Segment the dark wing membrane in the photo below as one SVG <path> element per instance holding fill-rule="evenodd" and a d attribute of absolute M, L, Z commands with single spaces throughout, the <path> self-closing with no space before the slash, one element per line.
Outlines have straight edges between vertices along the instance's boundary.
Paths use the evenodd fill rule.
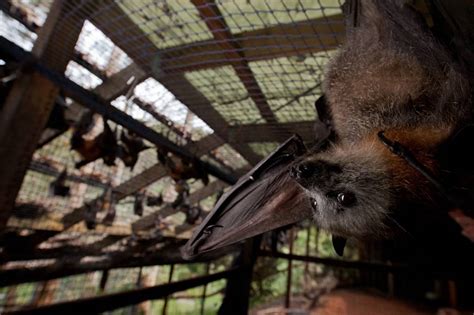
<path fill-rule="evenodd" d="M 294 223 L 310 216 L 311 212 L 310 204 L 303 191 L 290 177 L 288 173 L 288 166 L 300 156 L 306 152 L 303 142 L 298 136 L 293 136 L 280 146 L 276 150 L 244 176 L 226 193 L 220 199 L 213 210 L 195 232 L 184 248 L 183 256 L 187 258 L 225 246 L 229 245 L 276 228 Z"/>

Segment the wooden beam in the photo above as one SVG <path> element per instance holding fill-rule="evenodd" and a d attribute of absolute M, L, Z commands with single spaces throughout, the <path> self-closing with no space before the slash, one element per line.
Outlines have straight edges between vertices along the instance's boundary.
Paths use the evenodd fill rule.
<path fill-rule="evenodd" d="M 33 246 L 25 247 L 20 247 L 22 243 L 14 244 L 18 247 L 11 246 L 3 251 L 0 257 L 0 264 L 10 261 L 35 260 L 42 259 L 60 259 L 73 256 L 77 257 L 90 256 L 99 256 L 104 254 L 103 249 L 117 242 L 125 237 L 125 235 L 109 235 L 93 244 L 81 245 L 64 245 L 60 247 L 48 248 L 36 248 L 36 246 L 39 242 Z"/>
<path fill-rule="evenodd" d="M 130 64 L 118 72 L 112 75 L 108 78 L 100 85 L 96 87 L 93 91 L 94 92 L 105 100 L 107 101 L 111 101 L 121 95 L 126 93 L 130 86 L 127 84 L 130 78 L 134 77 L 137 83 L 139 83 L 146 79 L 149 74 L 141 68 L 135 63 Z"/>
<path fill-rule="evenodd" d="M 175 75 L 165 76 L 159 81 L 169 90 L 182 102 L 188 106 L 191 110 L 208 124 L 224 141 L 228 141 L 227 134 L 229 126 L 225 120 L 211 104 L 207 98 L 200 92 L 185 78 L 183 74 L 179 74 Z M 256 164 L 262 159 L 249 146 L 244 143 L 235 143 L 231 146 L 239 153 L 251 164 Z"/>
<path fill-rule="evenodd" d="M 288 139 L 291 135 L 296 133 L 302 137 L 304 141 L 314 141 L 315 137 L 315 121 L 302 121 L 300 122 L 295 122 L 275 124 L 249 124 L 229 127 L 227 133 L 227 137 L 230 143 L 237 142 L 251 143 L 252 142 L 282 142 Z"/>
<path fill-rule="evenodd" d="M 231 64 L 240 80 L 246 89 L 248 94 L 258 108 L 263 119 L 270 123 L 276 123 L 277 119 L 271 108 L 267 102 L 266 98 L 257 81 L 251 69 L 247 60 L 242 52 L 242 48 L 235 40 L 230 30 L 217 5 L 214 1 L 204 0 L 191 0 L 209 29 L 212 33 L 215 39 L 219 44 L 229 64 Z"/>
<path fill-rule="evenodd" d="M 4 49 L 4 53 L 16 59 L 23 60 L 30 58 L 29 64 L 31 68 L 37 71 L 39 76 L 47 81 L 60 87 L 64 94 L 70 97 L 95 112 L 101 115 L 133 132 L 140 137 L 147 140 L 156 145 L 166 149 L 176 155 L 193 159 L 197 158 L 194 154 L 185 148 L 174 143 L 154 130 L 146 126 L 141 122 L 137 120 L 111 105 L 101 98 L 70 80 L 66 78 L 61 74 L 48 68 L 41 63 L 37 63 L 30 54 L 11 42 L 0 36 L 0 48 Z M 202 166 L 209 174 L 229 183 L 234 183 L 238 180 L 236 175 L 223 170 L 205 161 L 201 161 Z"/>
<path fill-rule="evenodd" d="M 152 72 L 151 68 L 154 63 L 154 59 L 160 52 L 153 43 L 149 40 L 147 36 L 120 8 L 117 3 L 111 0 L 103 1 L 104 10 L 100 14 L 96 14 L 90 17 L 92 23 L 103 32 L 107 36 L 143 69 Z M 207 98 L 194 87 L 182 74 L 175 75 L 166 75 L 160 76 L 154 73 L 153 77 L 166 87 L 174 96 L 204 121 L 225 141 L 228 141 L 221 135 L 225 135 L 225 131 L 228 125 L 226 121 L 222 117 L 212 106 Z M 241 144 L 232 146 L 251 164 L 256 164 L 261 158 L 248 146 L 244 144 Z M 120 21 L 121 31 L 117 32 L 116 24 L 108 21 Z"/>
<path fill-rule="evenodd" d="M 115 252 L 103 254 L 102 256 L 86 257 L 81 258 L 77 256 L 65 257 L 52 263 L 33 267 L 30 263 L 15 262 L 15 267 L 8 267 L 8 263 L 0 268 L 0 287 L 15 285 L 20 283 L 44 281 L 54 279 L 100 270 L 120 268 L 127 268 L 174 264 L 183 264 L 212 261 L 228 254 L 233 253 L 240 249 L 240 245 L 234 245 L 220 249 L 196 258 L 192 260 L 185 260 L 181 257 L 180 248 L 187 240 L 178 240 L 163 248 L 157 248 L 150 245 L 157 243 L 157 239 L 151 239 L 147 240 L 140 240 L 134 243 L 130 246 L 125 246 L 122 250 Z"/>
<path fill-rule="evenodd" d="M 224 298 L 218 312 L 219 315 L 233 314 L 238 315 L 245 315 L 249 313 L 251 285 L 253 273 L 253 269 L 257 256 L 261 241 L 261 235 L 247 240 L 246 240 L 239 255 L 235 257 L 232 266 L 239 266 L 241 270 L 238 274 L 228 279 Z"/>
<path fill-rule="evenodd" d="M 99 313 L 139 303 L 148 300 L 153 300 L 163 298 L 176 292 L 182 291 L 207 284 L 218 280 L 227 278 L 236 274 L 239 270 L 237 267 L 229 270 L 208 275 L 170 283 L 147 288 L 136 289 L 123 292 L 76 300 L 67 302 L 63 302 L 36 308 L 27 307 L 16 311 L 11 311 L 3 314 L 7 315 L 34 314 L 43 314 L 47 315 L 60 314 L 92 314 Z"/>
<path fill-rule="evenodd" d="M 3 232 L 0 237 L 0 245 L 2 249 L 0 255 L 0 263 L 9 260 L 11 253 L 19 251 L 24 252 L 30 252 L 34 250 L 36 246 L 54 235 L 54 231 L 42 230 L 35 230 L 35 231 L 26 229 L 20 230 L 10 229 Z"/>
<path fill-rule="evenodd" d="M 237 46 L 241 48 L 241 52 L 246 60 L 250 62 L 266 60 L 275 58 L 297 56 L 337 49 L 340 44 L 344 42 L 345 33 L 344 18 L 342 13 L 324 17 L 285 24 L 280 24 L 273 26 L 235 34 L 233 40 Z M 214 39 L 163 49 L 160 53 L 161 61 L 160 65 L 164 73 L 175 73 L 199 70 L 229 65 L 229 61 L 224 54 L 222 46 Z"/>
<path fill-rule="evenodd" d="M 161 217 L 164 218 L 173 214 L 178 213 L 179 209 L 172 208 L 169 204 L 161 209 L 139 219 L 132 224 L 132 229 L 135 233 L 153 228 L 157 219 Z M 206 198 L 226 187 L 228 185 L 221 181 L 217 180 L 213 182 L 202 188 L 189 196 L 189 200 L 190 204 L 194 204 L 201 200 Z"/>
<path fill-rule="evenodd" d="M 27 68 L 15 82 L 0 113 L 0 175 L 0 208 L 0 231 L 6 225 L 30 161 L 41 135 L 38 131 L 44 129 L 59 90 L 56 85 L 38 73 L 27 73 Z M 34 56 L 56 71 L 64 72 L 67 64 L 74 52 L 74 48 L 82 27 L 83 17 L 76 15 L 67 19 L 62 18 L 66 14 L 62 9 L 63 1 L 55 0 L 52 5 L 46 21 L 40 32 L 32 51 Z M 61 55 L 53 54 L 61 49 Z"/>
<path fill-rule="evenodd" d="M 74 55 L 72 60 L 103 81 L 107 80 L 107 75 L 105 71 L 98 68 L 97 66 L 90 63 L 84 58 L 83 54 L 77 51 L 75 51 Z"/>
<path fill-rule="evenodd" d="M 158 163 L 114 188 L 116 201 L 122 199 L 149 185 L 163 177 L 168 175 L 167 170 L 160 164 Z M 220 139 L 211 135 L 204 138 L 195 144 L 191 143 L 185 146 L 185 148 L 196 150 L 196 155 L 200 156 L 221 145 Z M 70 213 L 65 215 L 62 220 L 65 229 L 66 229 L 82 221 L 84 217 L 85 207 L 82 207 L 75 209 Z"/>
<path fill-rule="evenodd" d="M 146 73 L 133 63 L 123 69 L 107 78 L 105 78 L 103 83 L 91 90 L 106 101 L 111 101 L 123 94 L 131 87 L 128 83 L 130 78 L 134 77 L 137 83 L 143 81 L 146 77 Z M 78 121 L 84 112 L 85 108 L 76 102 L 75 102 L 69 106 L 66 111 L 66 117 L 74 121 Z M 51 135 L 51 129 L 44 129 L 41 142 L 38 145 L 38 149 L 65 133 L 65 131 L 56 132 Z M 77 50 L 75 53 L 77 57 Z"/>
<path fill-rule="evenodd" d="M 364 270 L 381 272 L 402 273 L 406 272 L 417 273 L 422 273 L 428 275 L 433 275 L 450 278 L 457 278 L 460 276 L 465 276 L 453 270 L 438 270 L 425 264 L 423 266 L 400 264 L 388 264 L 377 262 L 357 261 L 353 261 L 330 258 L 324 258 L 312 256 L 307 256 L 268 251 L 266 250 L 261 250 L 258 256 L 286 259 L 292 259 L 292 260 L 319 264 L 341 268 L 348 268 L 360 270 Z"/>

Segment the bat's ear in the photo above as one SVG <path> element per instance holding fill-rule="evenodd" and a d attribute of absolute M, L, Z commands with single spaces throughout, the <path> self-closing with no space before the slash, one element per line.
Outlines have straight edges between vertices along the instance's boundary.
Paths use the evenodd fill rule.
<path fill-rule="evenodd" d="M 333 127 L 333 121 L 331 112 L 328 104 L 325 95 L 322 95 L 316 100 L 315 105 L 315 109 L 318 116 L 318 119 L 315 124 L 315 142 L 318 146 L 318 148 L 329 142 L 335 142 L 337 137 Z"/>

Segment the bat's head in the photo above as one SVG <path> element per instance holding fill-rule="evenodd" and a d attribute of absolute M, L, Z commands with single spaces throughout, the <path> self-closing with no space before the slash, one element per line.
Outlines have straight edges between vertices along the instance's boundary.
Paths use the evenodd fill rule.
<path fill-rule="evenodd" d="M 291 167 L 291 175 L 305 190 L 311 202 L 314 219 L 319 226 L 337 235 L 348 237 L 365 238 L 375 236 L 385 236 L 389 232 L 385 222 L 393 201 L 394 188 L 384 156 L 375 150 L 353 146 L 339 146 L 322 153 L 308 154 Z"/>
<path fill-rule="evenodd" d="M 313 217 L 318 225 L 336 235 L 361 239 L 384 238 L 391 238 L 400 233 L 404 234 L 411 230 L 415 215 L 422 213 L 432 213 L 434 208 L 446 206 L 442 203 L 443 198 L 438 189 L 430 180 L 405 159 L 393 153 L 375 132 L 358 142 L 341 142 L 323 152 L 306 154 L 291 166 L 291 175 L 304 189 L 312 204 Z M 393 130 L 387 132 L 391 138 L 404 145 L 413 154 L 413 158 L 437 178 L 441 175 L 442 169 L 438 152 L 440 147 L 450 133 L 450 129 L 440 127 L 435 129 Z M 449 146 L 449 151 L 453 151 L 453 146 Z"/>

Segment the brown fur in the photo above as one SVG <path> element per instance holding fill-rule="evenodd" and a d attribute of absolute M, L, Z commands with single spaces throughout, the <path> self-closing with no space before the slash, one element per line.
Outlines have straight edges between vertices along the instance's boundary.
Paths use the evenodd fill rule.
<path fill-rule="evenodd" d="M 444 47 L 438 43 L 413 11 L 398 0 L 375 1 L 361 1 L 360 25 L 349 32 L 347 41 L 328 68 L 324 85 L 324 89 L 337 141 L 324 152 L 307 155 L 299 165 L 308 165 L 295 179 L 305 188 L 315 205 L 315 220 L 323 227 L 338 235 L 361 238 L 372 237 L 389 237 L 394 229 L 406 230 L 393 218 L 406 209 L 424 211 L 440 206 L 436 189 L 419 173 L 404 160 L 390 152 L 378 138 L 377 133 L 383 130 L 389 139 L 398 141 L 414 153 L 417 159 L 438 176 L 442 171 L 437 156 L 439 148 L 461 127 L 472 120 L 471 96 L 472 92 L 468 77 Z M 357 202 L 349 207 L 341 206 L 336 197 L 341 192 L 355 194 Z"/>
<path fill-rule="evenodd" d="M 423 26 L 411 10 L 397 3 L 402 1 L 362 1 L 362 25 L 350 34 L 345 45 L 329 66 L 324 84 L 324 90 L 326 94 L 336 129 L 342 141 L 354 141 L 374 129 L 417 127 L 423 125 L 448 128 L 459 123 L 466 114 L 471 114 L 469 81 L 450 57 L 449 53 L 443 48 Z"/>

